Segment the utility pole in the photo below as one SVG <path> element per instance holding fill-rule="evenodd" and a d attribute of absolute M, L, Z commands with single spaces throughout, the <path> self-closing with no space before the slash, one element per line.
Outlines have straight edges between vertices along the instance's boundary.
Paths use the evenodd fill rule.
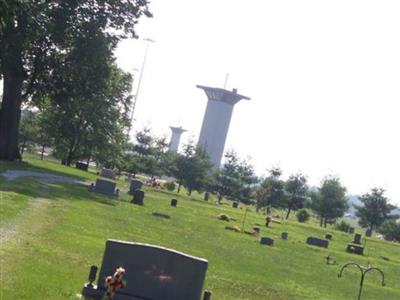
<path fill-rule="evenodd" d="M 145 65 L 149 49 L 149 45 L 150 43 L 154 43 L 154 40 L 147 38 L 143 40 L 146 42 L 146 46 L 141 68 L 139 78 L 136 94 L 133 97 L 133 101 L 131 110 L 130 121 L 129 129 L 128 133 L 128 137 L 129 137 L 131 132 L 133 120 L 134 113 L 137 102 L 138 97 L 140 90 Z"/>

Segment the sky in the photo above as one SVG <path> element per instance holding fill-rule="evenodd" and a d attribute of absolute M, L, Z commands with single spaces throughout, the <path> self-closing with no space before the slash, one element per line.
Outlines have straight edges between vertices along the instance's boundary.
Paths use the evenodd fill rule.
<path fill-rule="evenodd" d="M 235 105 L 225 149 L 234 149 L 242 158 L 249 158 L 259 175 L 266 174 L 268 169 L 277 166 L 282 168 L 285 177 L 300 171 L 307 175 L 310 185 L 318 185 L 326 175 L 338 175 L 350 194 L 362 194 L 374 187 L 384 187 L 392 203 L 400 205 L 400 188 L 398 172 L 400 168 L 399 116 L 400 80 L 400 1 L 310 0 L 297 1 L 223 0 L 152 0 L 149 7 L 155 18 L 140 20 L 136 30 L 140 39 L 123 41 L 116 52 L 117 62 L 124 70 L 132 72 L 136 76 L 132 93 L 136 94 L 139 75 L 146 50 L 145 37 L 155 40 L 149 46 L 135 112 L 133 128 L 139 130 L 146 126 L 151 128 L 155 134 L 170 137 L 169 126 L 181 126 L 189 131 L 182 136 L 182 143 L 198 138 L 207 101 L 204 91 L 196 88 L 197 84 L 223 88 L 228 73 L 227 89 L 237 88 L 239 93 L 251 97 L 251 101 L 242 101 Z"/>

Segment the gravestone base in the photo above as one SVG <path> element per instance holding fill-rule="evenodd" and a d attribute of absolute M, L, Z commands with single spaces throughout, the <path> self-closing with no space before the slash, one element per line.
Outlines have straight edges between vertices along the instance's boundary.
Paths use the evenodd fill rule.
<path fill-rule="evenodd" d="M 346 250 L 348 253 L 352 253 L 360 255 L 364 255 L 364 247 L 361 246 L 356 244 L 348 244 Z"/>
<path fill-rule="evenodd" d="M 327 248 L 328 248 L 329 244 L 329 241 L 314 237 L 308 237 L 306 241 L 307 244 L 320 247 Z"/>

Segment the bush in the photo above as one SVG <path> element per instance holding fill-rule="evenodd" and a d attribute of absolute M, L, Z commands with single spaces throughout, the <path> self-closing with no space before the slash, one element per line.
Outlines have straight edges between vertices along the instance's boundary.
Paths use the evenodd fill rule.
<path fill-rule="evenodd" d="M 343 220 L 341 222 L 335 225 L 335 229 L 345 232 L 349 232 L 349 230 L 351 226 L 350 224 Z"/>
<path fill-rule="evenodd" d="M 176 186 L 175 182 L 174 182 L 170 181 L 172 182 L 167 182 L 165 185 L 166 189 L 169 191 L 174 191 L 176 187 Z"/>
<path fill-rule="evenodd" d="M 310 215 L 306 209 L 302 209 L 298 211 L 296 215 L 297 219 L 299 222 L 303 223 L 307 222 L 310 218 Z"/>
<path fill-rule="evenodd" d="M 400 222 L 399 224 L 394 220 L 388 220 L 383 223 L 383 225 L 379 228 L 379 232 L 384 236 L 385 240 L 394 241 L 400 241 Z"/>
<path fill-rule="evenodd" d="M 229 222 L 231 218 L 230 219 L 229 215 L 225 214 L 221 214 L 223 213 L 220 214 L 216 217 L 220 220 L 226 221 Z"/>

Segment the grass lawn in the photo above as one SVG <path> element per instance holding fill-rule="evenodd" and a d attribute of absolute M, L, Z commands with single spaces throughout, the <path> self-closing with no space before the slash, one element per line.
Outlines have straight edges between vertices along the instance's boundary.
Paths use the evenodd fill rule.
<path fill-rule="evenodd" d="M 363 299 L 400 299 L 400 245 L 369 238 L 365 256 L 347 254 L 344 249 L 353 236 L 341 232 L 319 228 L 315 221 L 302 225 L 293 219 L 283 224 L 272 224 L 272 228 L 261 227 L 261 235 L 275 238 L 275 247 L 261 246 L 258 238 L 223 229 L 228 223 L 216 219 L 218 213 L 225 213 L 238 220 L 229 224 L 241 226 L 245 209 L 234 209 L 229 205 L 216 205 L 213 201 L 205 202 L 198 193 L 190 197 L 173 193 L 146 188 L 145 205 L 141 207 L 129 203 L 130 196 L 123 192 L 118 200 L 88 192 L 82 184 L 48 183 L 31 178 L 23 178 L 7 181 L 0 176 L 0 299 L 73 299 L 81 290 L 92 264 L 100 265 L 106 240 L 110 238 L 155 244 L 171 248 L 196 256 L 205 258 L 210 262 L 205 287 L 213 292 L 213 299 L 247 299 L 251 300 L 266 299 L 357 299 L 360 274 L 356 269 L 348 269 L 340 280 L 337 275 L 341 265 L 348 262 L 356 262 L 364 265 L 371 264 L 382 269 L 385 273 L 386 287 L 381 287 L 379 274 L 369 273 L 365 279 Z M 49 161 L 41 161 L 32 156 L 28 156 L 28 164 L 0 162 L 0 173 L 9 170 L 21 169 L 56 173 L 92 182 L 97 178 L 94 172 L 84 172 Z M 327 231 L 335 233 L 328 250 L 305 245 L 307 236 L 323 237 Z M 264 224 L 263 216 L 252 211 L 247 214 L 245 229 L 251 229 L 254 224 Z M 154 210 L 172 215 L 172 219 L 162 219 L 150 215 Z M 329 254 L 337 261 L 337 265 L 327 265 L 324 258 Z M 285 241 L 279 238 L 282 231 L 289 231 L 289 239 Z M 178 208 L 170 207 L 170 198 L 178 198 Z M 122 180 L 117 183 L 120 188 L 128 188 Z M 381 256 L 388 257 L 389 261 L 383 260 Z"/>

